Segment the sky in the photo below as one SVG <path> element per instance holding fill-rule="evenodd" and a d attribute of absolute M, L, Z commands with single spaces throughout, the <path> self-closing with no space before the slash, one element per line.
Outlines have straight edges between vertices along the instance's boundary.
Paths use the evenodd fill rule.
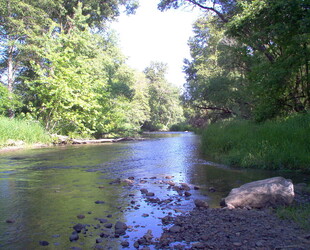
<path fill-rule="evenodd" d="M 158 0 L 140 0 L 140 6 L 135 15 L 128 15 L 123 14 L 119 17 L 117 22 L 114 22 L 111 26 L 116 32 L 120 39 L 119 43 L 123 53 L 128 59 L 127 64 L 137 70 L 142 71 L 150 65 L 151 61 L 163 62 L 168 64 L 168 73 L 166 77 L 169 82 L 180 87 L 185 83 L 185 75 L 183 72 L 183 62 L 184 58 L 190 59 L 189 46 L 187 45 L 189 37 L 193 35 L 192 30 L 192 25 L 198 17 L 200 13 L 198 9 L 191 10 L 191 8 L 174 10 L 175 9 L 168 10 L 164 12 L 160 12 L 157 8 Z"/>

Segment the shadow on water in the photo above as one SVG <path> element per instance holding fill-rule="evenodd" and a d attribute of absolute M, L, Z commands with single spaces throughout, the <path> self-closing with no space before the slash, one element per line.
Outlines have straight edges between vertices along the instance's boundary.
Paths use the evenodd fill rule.
<path fill-rule="evenodd" d="M 212 207 L 217 207 L 221 198 L 225 196 L 233 188 L 247 182 L 279 175 L 279 172 L 232 169 L 206 161 L 199 153 L 199 137 L 191 133 L 156 133 L 147 135 L 150 139 L 144 141 L 113 143 L 98 145 L 71 146 L 7 152 L 0 155 L 0 249 L 40 249 L 39 241 L 49 241 L 48 249 L 68 249 L 72 247 L 88 249 L 96 245 L 96 238 L 105 249 L 121 249 L 120 242 L 127 240 L 132 248 L 134 242 L 151 229 L 154 237 L 159 237 L 162 231 L 161 218 L 170 213 L 185 212 L 193 209 L 193 200 L 197 198 L 206 199 Z M 167 177 L 176 183 L 187 183 L 193 186 L 200 186 L 199 190 L 191 190 L 191 197 L 180 196 L 166 184 Z M 107 228 L 97 219 L 104 219 L 113 224 L 117 221 L 123 221 L 130 227 L 126 232 L 126 236 L 114 237 L 114 230 Z M 78 223 L 86 224 L 88 231 L 80 235 L 80 240 L 70 243 L 69 238 L 73 230 L 73 226 Z M 140 193 L 140 188 L 145 188 L 154 193 L 156 198 L 167 203 L 149 202 L 146 196 Z M 117 178 L 123 179 L 134 176 L 134 185 L 129 185 L 122 183 L 109 184 Z M 293 175 L 287 173 L 280 175 L 291 178 L 296 182 L 302 182 L 308 176 Z M 76 215 L 85 215 L 84 219 L 78 219 Z M 100 238 L 102 232 L 109 238 Z M 214 188 L 217 192 L 209 192 L 210 187 Z M 5 223 L 9 219 L 15 223 Z M 96 205 L 95 201 L 104 201 Z"/>

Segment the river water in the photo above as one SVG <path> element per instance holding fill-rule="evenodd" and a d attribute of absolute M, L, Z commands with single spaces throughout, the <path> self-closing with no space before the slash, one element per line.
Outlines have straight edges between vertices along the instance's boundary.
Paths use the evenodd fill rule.
<path fill-rule="evenodd" d="M 105 249 L 121 249 L 120 243 L 125 240 L 130 243 L 130 249 L 134 248 L 133 243 L 150 229 L 155 238 L 160 236 L 163 227 L 160 219 L 168 214 L 177 214 L 191 210 L 193 206 L 193 200 L 197 198 L 207 200 L 211 207 L 217 207 L 222 197 L 226 196 L 231 189 L 247 182 L 280 175 L 291 178 L 295 182 L 303 182 L 306 176 L 267 171 L 233 169 L 213 163 L 203 158 L 199 151 L 199 137 L 191 133 L 157 133 L 147 135 L 151 138 L 142 141 L 111 143 L 95 145 L 69 146 L 15 151 L 0 153 L 0 249 L 92 249 L 96 244 L 96 239 L 103 240 L 98 244 Z M 113 229 L 105 228 L 98 218 L 113 224 L 117 221 L 125 222 L 129 227 L 125 236 L 118 238 L 113 237 Z M 167 185 L 165 181 L 172 181 L 176 183 L 188 183 L 191 187 L 200 186 L 199 190 L 190 189 L 191 197 L 181 196 Z M 78 223 L 86 224 L 88 230 L 75 242 L 70 242 L 69 237 L 73 231 L 72 227 Z M 145 196 L 140 191 L 144 187 L 155 194 L 154 198 L 165 200 L 170 199 L 170 203 L 159 204 L 148 202 Z M 134 177 L 134 185 L 111 183 L 118 178 L 124 179 Z M 112 236 L 107 238 L 98 237 L 103 232 Z M 39 241 L 45 241 L 50 244 L 42 247 Z M 76 215 L 85 215 L 84 219 L 79 219 Z M 209 192 L 210 187 L 214 188 L 217 192 Z M 6 223 L 7 219 L 14 223 Z"/>

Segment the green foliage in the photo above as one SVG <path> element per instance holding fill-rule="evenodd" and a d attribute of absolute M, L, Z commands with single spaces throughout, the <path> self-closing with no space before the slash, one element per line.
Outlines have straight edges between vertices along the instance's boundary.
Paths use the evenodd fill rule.
<path fill-rule="evenodd" d="M 253 167 L 269 169 L 298 169 L 306 172 L 310 172 L 310 149 L 309 145 L 310 135 L 310 114 L 302 114 L 283 119 L 258 124 L 248 121 L 240 121 L 236 120 L 223 122 L 210 125 L 203 133 L 202 140 L 203 151 L 208 156 L 229 165 L 240 167 Z"/>
<path fill-rule="evenodd" d="M 27 144 L 40 143 L 51 143 L 51 138 L 38 122 L 28 120 L 16 119 L 12 119 L 5 117 L 0 116 L 0 147 L 10 146 L 10 142 L 8 140 L 18 141 L 22 141 Z"/>
<path fill-rule="evenodd" d="M 303 228 L 307 230 L 309 230 L 310 228 L 310 204 L 300 204 L 302 205 L 298 205 L 287 207 L 283 207 L 277 208 L 276 212 L 277 216 L 283 219 L 293 220 L 294 221 Z"/>
<path fill-rule="evenodd" d="M 304 1 L 294 0 L 290 1 L 282 0 L 253 0 L 249 1 L 233 0 L 206 1 L 202 0 L 193 1 L 177 0 L 162 0 L 159 5 L 159 9 L 164 10 L 189 5 L 205 9 L 209 13 L 195 22 L 194 27 L 195 36 L 189 42 L 193 60 L 185 60 L 185 70 L 187 77 L 186 90 L 183 97 L 185 105 L 194 111 L 190 119 L 194 125 L 200 124 L 204 125 L 210 122 L 235 117 L 263 121 L 304 111 L 309 109 L 310 103 L 309 63 L 310 59 L 309 33 L 310 23 L 308 6 Z"/>
<path fill-rule="evenodd" d="M 194 112 L 191 118 L 193 124 L 197 126 L 200 122 L 199 119 L 206 120 L 201 124 L 203 125 L 208 121 L 212 122 L 221 119 L 225 119 L 231 117 L 241 117 L 250 118 L 251 104 L 250 106 L 251 94 L 246 87 L 247 79 L 244 78 L 244 73 L 238 69 L 241 63 L 241 59 L 239 55 L 242 49 L 235 40 L 226 38 L 221 30 L 217 27 L 212 16 L 207 19 L 203 18 L 197 20 L 194 26 L 195 37 L 190 40 L 190 45 L 193 61 L 186 61 L 185 71 L 187 75 L 187 82 L 185 86 L 186 90 L 183 96 L 184 103 L 193 108 Z"/>
<path fill-rule="evenodd" d="M 172 125 L 169 130 L 172 131 L 193 131 L 194 129 L 191 125 L 185 122 L 180 122 L 182 123 L 174 124 Z"/>
<path fill-rule="evenodd" d="M 125 63 L 125 59 L 117 46 L 115 36 L 105 25 L 108 20 L 112 20 L 119 14 L 120 6 L 125 6 L 127 13 L 133 13 L 139 4 L 136 0 L 125 1 L 121 0 L 108 1 L 104 3 L 91 0 L 66 2 L 62 0 L 50 1 L 36 1 L 30 0 L 20 1 L 12 0 L 8 1 L 0 0 L 0 4 L 1 68 L 1 72 L 6 76 L 1 79 L 6 80 L 0 88 L 0 114 L 16 115 L 37 120 L 50 132 L 79 137 L 102 137 L 108 135 L 127 135 L 139 132 L 142 126 L 149 122 L 155 129 L 166 129 L 172 124 L 182 120 L 182 109 L 179 104 L 179 92 L 165 82 L 163 74 L 155 73 L 156 79 L 150 80 L 151 72 L 148 77 L 129 68 Z"/>
<path fill-rule="evenodd" d="M 157 62 L 152 62 L 150 66 L 146 68 L 144 72 L 149 82 L 148 92 L 149 92 L 150 119 L 150 120 L 145 122 L 143 128 L 147 130 L 168 130 L 171 125 L 180 122 L 184 121 L 183 110 L 180 103 L 179 94 L 179 90 L 175 87 L 172 86 L 166 81 L 165 76 L 167 68 L 165 64 Z"/>

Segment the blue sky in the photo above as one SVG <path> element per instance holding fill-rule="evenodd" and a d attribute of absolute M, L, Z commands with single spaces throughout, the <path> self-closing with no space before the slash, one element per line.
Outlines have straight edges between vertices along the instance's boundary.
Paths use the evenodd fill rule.
<path fill-rule="evenodd" d="M 198 9 L 194 10 L 188 8 L 186 9 L 170 10 L 163 12 L 157 11 L 157 5 L 160 0 L 141 0 L 139 9 L 135 15 L 126 16 L 124 13 L 118 18 L 118 22 L 113 23 L 111 26 L 118 34 L 122 51 L 128 58 L 128 64 L 133 68 L 142 71 L 149 65 L 151 61 L 160 61 L 168 64 L 168 71 L 167 78 L 169 82 L 180 87 L 185 83 L 184 74 L 182 71 L 184 58 L 190 58 L 189 49 L 187 43 L 190 36 L 192 36 L 192 25 L 199 15 Z"/>

